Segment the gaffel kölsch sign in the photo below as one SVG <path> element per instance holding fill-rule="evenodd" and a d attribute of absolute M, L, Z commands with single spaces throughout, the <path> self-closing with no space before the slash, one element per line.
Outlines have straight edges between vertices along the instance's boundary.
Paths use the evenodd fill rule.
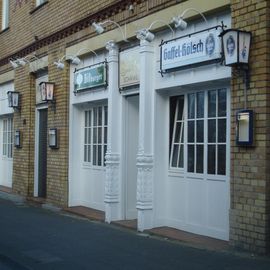
<path fill-rule="evenodd" d="M 214 28 L 181 37 L 171 40 L 166 41 L 161 43 L 161 59 L 160 64 L 161 72 L 168 72 L 172 70 L 189 66 L 194 65 L 206 64 L 212 62 L 216 62 L 220 61 L 221 57 L 221 43 L 219 35 L 221 31 L 217 28 Z"/>

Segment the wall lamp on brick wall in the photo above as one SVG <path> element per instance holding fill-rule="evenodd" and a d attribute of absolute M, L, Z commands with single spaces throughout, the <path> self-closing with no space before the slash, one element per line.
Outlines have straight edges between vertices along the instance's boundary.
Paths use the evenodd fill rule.
<path fill-rule="evenodd" d="M 10 107 L 14 109 L 16 111 L 20 111 L 20 106 L 21 96 L 19 92 L 15 91 L 9 91 L 7 92 L 8 102 L 8 107 Z"/>
<path fill-rule="evenodd" d="M 9 61 L 13 68 L 16 69 L 16 68 L 25 66 L 27 62 L 28 63 L 29 61 L 27 59 L 23 58 L 20 58 L 16 59 L 10 59 Z"/>
<path fill-rule="evenodd" d="M 150 32 L 150 31 L 154 24 L 155 24 L 159 22 L 163 23 L 171 30 L 172 34 L 172 38 L 174 38 L 175 33 L 171 26 L 164 21 L 162 20 L 154 20 L 156 21 L 152 22 L 148 28 L 144 28 L 140 30 L 136 31 L 136 37 L 140 40 L 144 40 L 150 42 L 152 42 L 153 41 L 155 37 L 154 33 Z"/>
<path fill-rule="evenodd" d="M 57 62 L 54 62 L 54 66 L 55 65 L 57 69 L 62 70 L 63 70 L 65 66 L 63 62 L 63 61 L 66 56 L 64 54 L 64 56 L 60 58 Z"/>
<path fill-rule="evenodd" d="M 234 67 L 236 71 L 239 71 L 239 75 L 243 75 L 243 79 L 245 88 L 244 90 L 245 98 L 245 109 L 247 104 L 246 96 L 246 92 L 249 85 L 249 58 L 251 42 L 251 36 L 252 38 L 251 32 L 244 31 L 236 29 L 228 29 L 223 31 L 220 35 L 222 39 L 222 45 L 224 61 L 224 65 Z"/>
<path fill-rule="evenodd" d="M 95 56 L 96 57 L 98 56 L 96 52 L 90 49 L 86 48 L 82 48 L 74 55 L 66 56 L 66 59 L 70 61 L 71 64 L 75 65 L 79 65 L 81 61 L 81 60 L 78 55 L 79 55 L 84 51 L 93 53 Z"/>
<path fill-rule="evenodd" d="M 106 20 L 106 21 L 98 23 L 94 22 L 93 22 L 91 26 L 92 26 L 97 34 L 101 34 L 105 31 L 105 27 L 104 29 L 103 25 L 108 24 L 112 24 L 116 25 L 119 29 L 122 35 L 124 41 L 129 42 L 126 37 L 126 24 L 125 26 L 125 30 L 124 32 L 122 28 L 117 22 L 110 20 Z"/>
<path fill-rule="evenodd" d="M 201 16 L 208 25 L 208 22 L 204 15 L 201 12 L 194 8 L 189 8 L 185 10 L 184 10 L 181 15 L 173 17 L 171 21 L 171 23 L 173 23 L 175 28 L 177 28 L 181 30 L 185 30 L 187 27 L 187 23 L 184 19 L 185 14 L 190 11 L 194 11 L 201 15 Z"/>
<path fill-rule="evenodd" d="M 54 88 L 55 84 L 51 82 L 40 82 L 39 87 L 39 88 L 41 99 L 44 102 L 51 103 L 52 110 L 55 111 L 56 109 L 56 101 L 54 95 Z"/>
<path fill-rule="evenodd" d="M 13 58 L 9 59 L 9 61 L 13 68 L 15 69 L 19 67 L 23 67 L 27 64 L 34 60 L 41 60 L 35 55 L 31 55 L 21 58 Z"/>

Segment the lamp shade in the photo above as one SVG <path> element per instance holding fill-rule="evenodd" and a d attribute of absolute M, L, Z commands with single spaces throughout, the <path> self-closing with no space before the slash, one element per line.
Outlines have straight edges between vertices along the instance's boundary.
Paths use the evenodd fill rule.
<path fill-rule="evenodd" d="M 39 89 L 41 97 L 41 100 L 46 102 L 51 101 L 55 100 L 54 99 L 54 83 L 48 82 L 41 82 L 39 85 Z"/>
<path fill-rule="evenodd" d="M 8 107 L 17 108 L 19 108 L 19 105 L 20 93 L 16 91 L 9 91 L 7 92 L 8 100 Z"/>
<path fill-rule="evenodd" d="M 248 66 L 249 60 L 249 55 L 251 40 L 251 32 L 243 31 L 235 29 L 230 29 L 223 31 L 221 34 L 223 51 L 225 64 L 227 66 Z"/>

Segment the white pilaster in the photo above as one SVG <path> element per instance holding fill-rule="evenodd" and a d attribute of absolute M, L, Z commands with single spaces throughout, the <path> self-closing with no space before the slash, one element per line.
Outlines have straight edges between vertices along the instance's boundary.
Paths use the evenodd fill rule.
<path fill-rule="evenodd" d="M 108 41 L 105 48 L 109 51 L 108 60 L 108 78 L 109 76 L 108 85 L 108 132 L 106 160 L 106 169 L 105 192 L 105 221 L 109 223 L 114 220 L 118 220 L 121 219 L 120 191 L 120 147 L 121 135 L 120 130 L 121 124 L 120 119 L 121 97 L 119 93 L 118 80 L 118 58 L 119 50 L 117 45 L 112 41 Z"/>
<path fill-rule="evenodd" d="M 150 43 L 146 41 L 141 41 L 140 48 L 140 102 L 139 125 L 139 149 L 137 157 L 137 166 L 138 170 L 137 183 L 137 199 L 138 221 L 138 230 L 142 231 L 153 227 L 153 150 L 153 136 L 154 114 L 153 110 L 154 98 L 154 87 L 153 83 L 154 77 L 154 46 Z"/>

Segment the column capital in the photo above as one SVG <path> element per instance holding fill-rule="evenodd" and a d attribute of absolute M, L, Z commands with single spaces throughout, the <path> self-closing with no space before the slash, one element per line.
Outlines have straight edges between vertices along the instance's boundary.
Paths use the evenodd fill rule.
<path fill-rule="evenodd" d="M 106 43 L 105 47 L 109 52 L 109 53 L 113 51 L 117 51 L 118 53 L 119 48 L 115 41 L 111 40 L 107 42 Z"/>

